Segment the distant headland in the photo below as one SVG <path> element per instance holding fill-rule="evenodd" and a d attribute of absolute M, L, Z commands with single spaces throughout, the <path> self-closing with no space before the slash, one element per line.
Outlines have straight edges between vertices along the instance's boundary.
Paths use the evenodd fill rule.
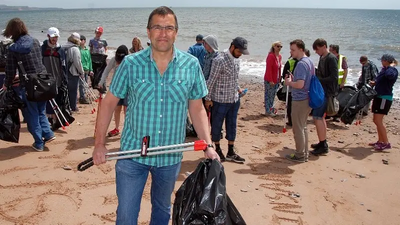
<path fill-rule="evenodd" d="M 19 6 L 9 6 L 0 4 L 0 12 L 11 11 L 30 11 L 47 10 L 62 10 L 62 8 L 41 8 L 37 7 Z"/>

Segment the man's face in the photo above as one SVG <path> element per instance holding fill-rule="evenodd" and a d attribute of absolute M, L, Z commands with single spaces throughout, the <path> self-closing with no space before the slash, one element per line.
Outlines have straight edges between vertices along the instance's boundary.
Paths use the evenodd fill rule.
<path fill-rule="evenodd" d="M 204 40 L 204 43 L 203 44 L 207 52 L 212 53 L 213 51 L 213 50 Z"/>
<path fill-rule="evenodd" d="M 160 15 L 154 15 L 151 20 L 150 27 L 147 31 L 148 37 L 151 42 L 151 46 L 153 51 L 163 52 L 167 52 L 171 50 L 177 36 L 177 31 L 175 17 L 171 14 L 164 15 L 166 16 Z"/>
<path fill-rule="evenodd" d="M 323 56 L 324 54 L 324 50 L 327 48 L 325 46 L 319 47 L 321 46 L 316 46 L 316 49 L 314 50 L 316 54 L 320 55 L 318 56 Z"/>
<path fill-rule="evenodd" d="M 95 32 L 95 36 L 96 38 L 100 38 L 102 34 L 101 32 Z"/>
<path fill-rule="evenodd" d="M 230 49 L 230 51 L 233 57 L 238 58 L 243 55 L 242 54 L 242 53 L 239 48 L 236 48 L 233 44 Z"/>
<path fill-rule="evenodd" d="M 338 53 L 331 47 L 329 47 L 329 52 L 331 52 L 331 53 L 336 55 Z"/>
<path fill-rule="evenodd" d="M 296 44 L 292 44 L 290 47 L 290 52 L 292 57 L 299 60 L 300 59 L 302 58 L 303 54 L 303 52 L 298 48 Z"/>
<path fill-rule="evenodd" d="M 58 36 L 53 37 L 47 36 L 49 37 L 49 41 L 51 45 L 56 45 L 58 41 Z"/>

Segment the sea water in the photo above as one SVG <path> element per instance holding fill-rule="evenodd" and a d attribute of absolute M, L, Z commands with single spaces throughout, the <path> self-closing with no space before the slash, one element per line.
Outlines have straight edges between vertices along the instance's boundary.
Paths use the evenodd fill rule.
<path fill-rule="evenodd" d="M 366 55 L 381 69 L 381 64 L 378 58 L 385 53 L 393 54 L 395 58 L 400 59 L 400 10 L 371 10 L 337 9 L 302 9 L 280 8 L 172 8 L 177 15 L 179 29 L 175 47 L 185 51 L 195 43 L 196 34 L 213 34 L 217 36 L 220 51 L 228 48 L 233 38 L 241 36 L 247 39 L 250 55 L 241 57 L 241 76 L 247 76 L 251 75 L 263 77 L 265 70 L 265 60 L 272 43 L 279 40 L 283 43 L 282 54 L 284 64 L 289 55 L 289 43 L 295 39 L 302 39 L 311 52 L 311 57 L 317 66 L 319 57 L 312 49 L 312 42 L 318 38 L 324 38 L 330 44 L 339 44 L 341 53 L 347 57 L 349 68 L 349 73 L 347 81 L 349 85 L 356 83 L 361 72 L 361 66 L 358 59 L 362 55 Z M 110 47 L 109 55 L 113 55 L 115 48 L 122 44 L 130 47 L 133 37 L 137 36 L 141 39 L 144 48 L 148 39 L 146 27 L 149 15 L 154 8 L 122 8 L 120 9 L 75 9 L 44 11 L 38 11 L 2 12 L 0 16 L 0 28 L 5 27 L 8 20 L 15 17 L 20 17 L 26 24 L 31 35 L 42 41 L 46 39 L 46 32 L 48 28 L 53 26 L 58 28 L 61 34 L 60 43 L 65 43 L 70 33 L 75 32 L 85 35 L 88 39 L 93 38 L 95 27 L 104 26 L 104 33 L 102 37 L 106 39 Z M 400 80 L 395 85 L 395 97 L 400 99 Z"/>

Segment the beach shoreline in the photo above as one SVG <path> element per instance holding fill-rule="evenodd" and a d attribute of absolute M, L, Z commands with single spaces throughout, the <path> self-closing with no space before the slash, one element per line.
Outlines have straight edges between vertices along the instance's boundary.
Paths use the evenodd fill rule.
<path fill-rule="evenodd" d="M 292 131 L 289 127 L 286 133 L 282 133 L 285 109 L 284 102 L 277 102 L 278 115 L 274 117 L 263 117 L 264 86 L 262 77 L 254 76 L 240 76 L 240 86 L 249 90 L 241 100 L 241 106 L 238 117 L 238 131 L 236 145 L 240 155 L 246 159 L 245 164 L 223 163 L 227 180 L 227 192 L 243 217 L 249 225 L 321 224 L 326 225 L 347 224 L 351 225 L 396 224 L 400 218 L 400 203 L 395 196 L 400 196 L 400 182 L 397 178 L 400 167 L 399 138 L 400 132 L 398 103 L 389 113 L 385 120 L 392 149 L 384 153 L 375 152 L 366 144 L 376 140 L 377 136 L 371 113 L 362 120 L 362 124 L 346 126 L 342 123 L 328 122 L 328 141 L 330 148 L 329 156 L 311 157 L 308 163 L 297 164 L 286 160 L 284 155 L 293 152 L 294 144 Z M 36 224 L 45 225 L 64 224 L 68 225 L 103 224 L 115 224 L 117 198 L 115 192 L 115 160 L 79 173 L 76 168 L 79 163 L 91 156 L 94 142 L 93 136 L 95 115 L 90 113 L 90 105 L 78 105 L 80 111 L 74 115 L 77 120 L 65 130 L 56 131 L 56 140 L 48 144 L 44 152 L 34 152 L 30 146 L 33 141 L 26 128 L 26 124 L 22 124 L 19 144 L 1 142 L 0 157 L 0 224 Z M 199 162 L 204 158 L 202 153 L 185 152 L 181 170 L 175 187 L 175 192 L 190 172 L 194 171 Z M 151 177 L 145 188 L 139 220 L 141 225 L 149 224 L 150 212 L 150 187 Z M 119 150 L 119 136 L 107 138 L 107 147 L 112 151 Z M 308 121 L 309 144 L 317 141 L 315 128 L 310 117 Z M 226 154 L 227 148 L 227 140 L 221 140 L 221 146 Z M 388 164 L 381 163 L 383 159 L 388 160 Z M 193 141 L 194 137 L 186 140 Z"/>

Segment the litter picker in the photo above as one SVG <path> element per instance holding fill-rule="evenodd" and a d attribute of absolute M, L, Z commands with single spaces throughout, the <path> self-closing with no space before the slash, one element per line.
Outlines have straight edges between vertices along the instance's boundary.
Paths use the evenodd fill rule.
<path fill-rule="evenodd" d="M 54 98 L 49 101 L 52 108 L 53 109 L 56 116 L 59 122 L 62 127 L 63 130 L 65 130 L 65 127 L 70 125 L 62 112 L 58 106 L 58 105 L 54 99 Z M 64 125 L 64 124 L 60 118 L 61 117 L 57 114 L 57 110 L 58 111 L 65 122 L 65 126 Z"/>
<path fill-rule="evenodd" d="M 286 131 L 286 121 L 288 116 L 287 113 L 288 103 L 289 105 L 288 101 L 289 95 L 289 88 L 291 87 L 287 86 L 286 93 L 286 110 L 284 122 L 283 133 L 286 133 L 287 129 Z"/>
<path fill-rule="evenodd" d="M 141 149 L 132 150 L 126 151 L 122 151 L 106 153 L 106 161 L 114 160 L 132 158 L 152 156 L 157 155 L 175 153 L 189 151 L 202 151 L 207 148 L 207 144 L 205 140 L 200 140 L 193 142 L 164 146 L 154 147 L 149 148 L 149 144 L 150 136 L 145 136 L 142 141 Z M 80 163 L 77 167 L 78 171 L 83 171 L 94 165 L 92 157 Z"/>

